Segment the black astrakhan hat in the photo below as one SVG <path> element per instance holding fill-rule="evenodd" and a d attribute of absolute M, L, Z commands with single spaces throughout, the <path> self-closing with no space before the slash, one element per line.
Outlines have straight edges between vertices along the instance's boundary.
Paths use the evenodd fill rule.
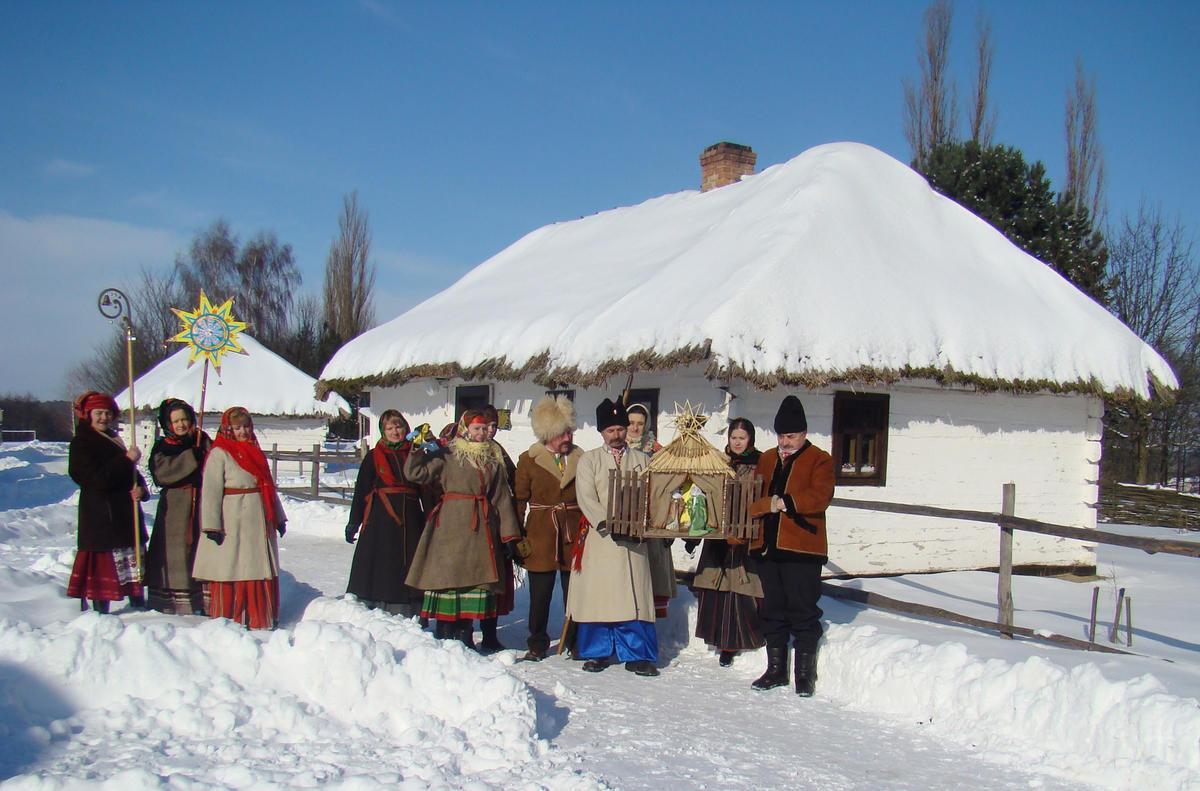
<path fill-rule="evenodd" d="M 628 426 L 628 418 L 626 410 L 620 400 L 614 401 L 606 397 L 596 408 L 596 422 L 597 430 L 601 431 L 612 426 Z"/>
<path fill-rule="evenodd" d="M 788 395 L 782 402 L 774 420 L 774 430 L 776 434 L 802 433 L 807 432 L 808 426 L 804 409 L 802 404 L 796 396 Z"/>

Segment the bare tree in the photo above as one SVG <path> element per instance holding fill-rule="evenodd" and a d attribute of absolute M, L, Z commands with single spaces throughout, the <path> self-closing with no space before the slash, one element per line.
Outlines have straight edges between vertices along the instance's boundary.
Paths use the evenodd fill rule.
<path fill-rule="evenodd" d="M 1195 346 L 1200 328 L 1200 288 L 1196 285 L 1200 273 L 1194 253 L 1194 242 L 1179 220 L 1167 222 L 1159 209 L 1141 206 L 1135 218 L 1126 217 L 1119 229 L 1109 231 L 1111 242 L 1108 266 L 1111 281 L 1109 310 L 1171 362 L 1181 382 L 1171 404 L 1135 402 L 1110 404 L 1107 411 L 1106 452 L 1111 451 L 1114 465 L 1127 458 L 1126 474 L 1139 483 L 1149 483 L 1153 453 L 1159 453 L 1159 476 L 1164 483 L 1168 473 L 1197 446 L 1198 370 Z"/>
<path fill-rule="evenodd" d="M 238 242 L 226 220 L 218 218 L 210 227 L 199 233 L 193 238 L 187 254 L 177 254 L 175 262 L 176 273 L 182 291 L 194 300 L 203 288 L 211 301 L 218 303 L 237 295 L 238 281 L 237 261 L 238 257 Z"/>
<path fill-rule="evenodd" d="M 1085 75 L 1081 59 L 1077 59 L 1074 85 L 1067 92 L 1065 115 L 1066 157 L 1066 186 L 1065 193 L 1073 203 L 1077 214 L 1080 207 L 1086 207 L 1092 216 L 1098 223 L 1103 220 L 1106 209 L 1104 198 L 1105 169 L 1102 150 L 1098 138 L 1095 80 Z"/>
<path fill-rule="evenodd" d="M 369 263 L 371 236 L 368 213 L 359 206 L 356 191 L 344 197 L 342 211 L 339 217 L 339 235 L 331 243 L 325 269 L 324 290 L 324 321 L 339 343 L 345 343 L 370 328 L 374 324 L 373 291 L 376 273 L 375 267 Z"/>
<path fill-rule="evenodd" d="M 991 145 L 996 125 L 996 115 L 994 110 L 990 110 L 988 104 L 991 67 L 994 53 L 991 37 L 992 28 L 989 20 L 981 10 L 976 20 L 976 56 L 977 62 L 976 79 L 972 95 L 972 107 L 970 123 L 972 139 L 985 149 Z"/>
<path fill-rule="evenodd" d="M 245 245 L 238 258 L 237 267 L 239 286 L 237 305 L 239 309 L 238 319 L 248 322 L 251 335 L 271 348 L 277 348 L 285 342 L 294 295 L 302 280 L 301 275 L 295 264 L 291 244 L 279 243 L 274 233 L 262 232 Z"/>
<path fill-rule="evenodd" d="M 924 32 L 918 43 L 918 61 L 920 69 L 920 84 L 915 86 L 910 80 L 904 79 L 905 105 L 905 132 L 913 152 L 915 168 L 923 172 L 929 151 L 935 146 L 953 141 L 957 124 L 957 98 L 948 71 L 948 61 L 953 12 L 950 0 L 934 0 L 924 13 Z"/>

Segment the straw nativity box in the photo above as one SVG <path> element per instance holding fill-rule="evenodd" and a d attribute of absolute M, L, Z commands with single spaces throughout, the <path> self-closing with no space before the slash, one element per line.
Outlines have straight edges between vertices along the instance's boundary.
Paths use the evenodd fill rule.
<path fill-rule="evenodd" d="M 698 412 L 689 404 L 676 405 L 675 421 L 678 436 L 656 453 L 647 469 L 634 471 L 610 470 L 607 525 L 614 534 L 635 538 L 748 539 L 757 537 L 759 526 L 750 516 L 750 504 L 762 496 L 763 484 L 760 476 L 738 476 L 728 462 L 727 457 L 700 434 L 709 417 Z"/>

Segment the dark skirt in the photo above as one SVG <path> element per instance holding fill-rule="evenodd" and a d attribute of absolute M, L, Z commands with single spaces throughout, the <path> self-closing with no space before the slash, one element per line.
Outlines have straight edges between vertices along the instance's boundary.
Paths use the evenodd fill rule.
<path fill-rule="evenodd" d="M 67 587 L 67 596 L 74 598 L 89 599 L 95 601 L 116 601 L 126 597 L 142 595 L 142 586 L 137 574 L 134 551 L 131 547 L 107 551 L 78 550 Z"/>
<path fill-rule="evenodd" d="M 710 646 L 722 651 L 753 650 L 766 644 L 761 634 L 759 622 L 759 600 L 751 596 L 727 591 L 701 590 L 695 591 L 698 601 L 696 636 L 704 640 Z"/>
<path fill-rule="evenodd" d="M 379 502 L 372 503 L 356 542 L 347 590 L 363 602 L 420 606 L 423 598 L 423 592 L 404 584 L 422 529 L 423 521 L 418 497 L 407 494 L 376 494 L 375 497 L 387 497 L 392 510 L 401 520 L 392 519 L 388 509 Z"/>

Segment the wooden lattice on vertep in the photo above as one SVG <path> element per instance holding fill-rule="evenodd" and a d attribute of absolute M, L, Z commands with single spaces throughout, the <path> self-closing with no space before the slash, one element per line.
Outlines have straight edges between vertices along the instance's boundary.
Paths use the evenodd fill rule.
<path fill-rule="evenodd" d="M 656 453 L 647 469 L 634 471 L 610 470 L 607 524 L 613 533 L 633 537 L 720 539 L 732 538 L 747 539 L 756 537 L 759 527 L 750 517 L 750 504 L 762 496 L 763 484 L 758 476 L 741 477 L 735 474 L 724 453 L 718 450 L 700 433 L 708 418 L 689 403 L 676 404 L 675 424 L 678 436 Z"/>

